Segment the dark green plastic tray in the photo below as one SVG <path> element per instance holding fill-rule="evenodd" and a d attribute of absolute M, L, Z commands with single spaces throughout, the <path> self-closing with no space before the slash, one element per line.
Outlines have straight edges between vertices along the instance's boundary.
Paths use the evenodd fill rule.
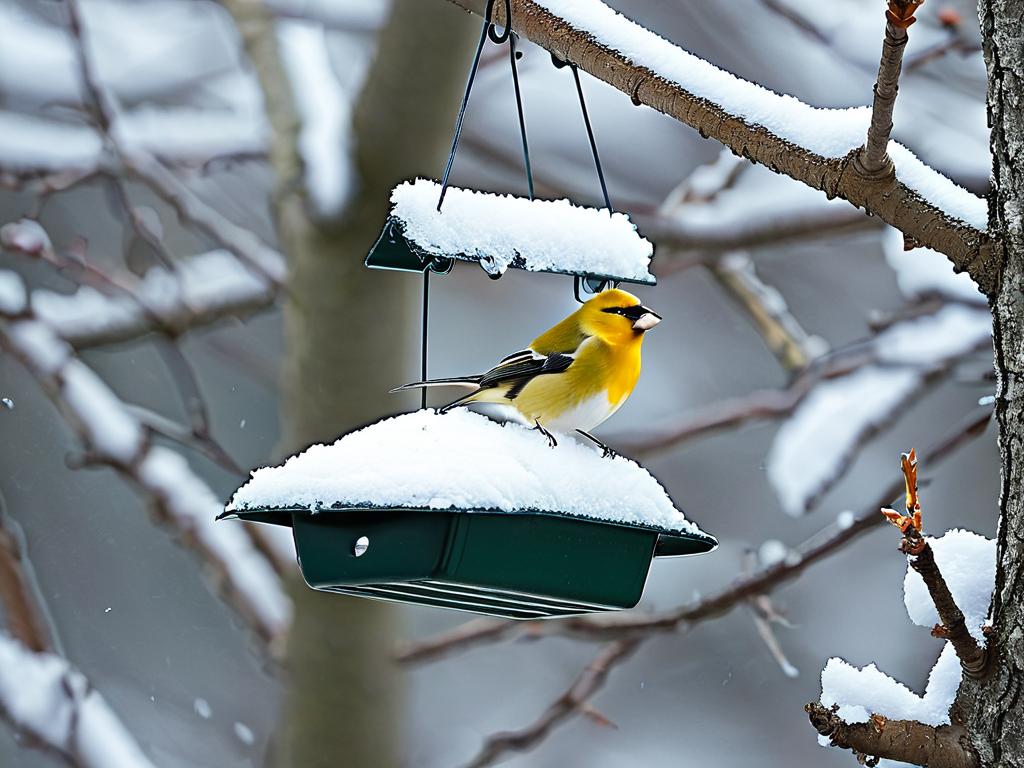
<path fill-rule="evenodd" d="M 470 262 L 480 262 L 480 254 L 454 253 L 439 256 L 424 249 L 419 244 L 405 237 L 402 221 L 390 215 L 381 234 L 365 260 L 365 265 L 371 268 L 418 272 L 423 273 L 427 268 L 431 268 L 436 272 L 447 273 L 451 268 L 453 259 Z M 649 285 L 653 285 L 657 282 L 653 277 L 649 280 L 637 280 L 609 274 L 575 272 L 559 270 L 530 270 L 591 278 L 595 283 L 608 282 L 620 282 Z M 525 269 L 525 262 L 517 256 L 508 266 L 519 269 Z M 491 275 L 496 278 L 501 275 Z"/>
<path fill-rule="evenodd" d="M 718 541 L 705 534 L 686 534 L 654 527 L 612 523 L 562 514 L 530 512 L 451 511 L 359 507 L 312 512 L 307 509 L 263 509 L 238 511 L 226 515 L 253 521 L 292 526 L 302 575 L 311 588 L 386 600 L 435 606 L 518 619 L 534 619 L 630 608 L 641 599 L 652 557 L 697 554 L 715 549 Z M 369 541 L 364 553 L 356 556 L 356 542 L 363 537 Z"/>

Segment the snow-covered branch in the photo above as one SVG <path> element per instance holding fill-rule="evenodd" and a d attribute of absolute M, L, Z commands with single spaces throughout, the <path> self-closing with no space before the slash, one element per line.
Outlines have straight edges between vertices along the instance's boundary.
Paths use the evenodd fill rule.
<path fill-rule="evenodd" d="M 890 141 L 886 149 L 895 166 L 895 173 L 879 178 L 864 174 L 854 160 L 863 145 L 871 118 L 871 109 L 818 109 L 740 79 L 709 64 L 613 11 L 599 0 L 512 0 L 512 28 L 524 37 L 628 94 L 634 103 L 651 106 L 722 142 L 733 152 L 800 181 L 833 197 L 843 198 L 903 231 L 912 241 L 947 254 L 957 269 L 969 272 L 985 294 L 992 294 L 998 273 L 987 236 L 987 204 L 922 163 L 907 148 Z M 481 0 L 451 0 L 463 8 L 480 14 L 484 4 Z M 495 21 L 504 24 L 504 3 L 495 3 Z"/>
<path fill-rule="evenodd" d="M 33 652 L 11 637 L 0 633 L 0 713 L 18 730 L 61 757 L 73 768 L 152 768 L 153 765 L 117 716 L 84 675 L 59 656 L 44 652 Z"/>
<path fill-rule="evenodd" d="M 234 605 L 267 641 L 279 638 L 289 622 L 290 605 L 273 570 L 241 529 L 214 525 L 214 519 L 223 506 L 207 485 L 192 472 L 184 458 L 166 448 L 152 445 L 147 429 L 87 365 L 76 357 L 72 349 L 34 309 L 21 278 L 10 272 L 0 272 L 0 346 L 16 357 L 37 380 L 81 438 L 89 462 L 113 468 L 152 499 L 158 517 L 181 535 L 181 540 L 200 554 Z"/>
<path fill-rule="evenodd" d="M 912 720 L 891 720 L 876 714 L 866 722 L 847 723 L 835 713 L 836 708 L 827 708 L 813 701 L 804 707 L 813 727 L 834 746 L 853 750 L 862 760 L 883 758 L 933 768 L 978 768 L 979 762 L 974 752 L 967 747 L 966 731 L 961 727 L 951 725 L 931 726 Z"/>

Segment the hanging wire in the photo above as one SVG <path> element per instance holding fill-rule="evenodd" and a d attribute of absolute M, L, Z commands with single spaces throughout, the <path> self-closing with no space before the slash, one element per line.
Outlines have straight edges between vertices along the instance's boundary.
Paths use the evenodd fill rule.
<path fill-rule="evenodd" d="M 422 297 L 421 338 L 421 381 L 426 381 L 428 376 L 428 331 L 429 309 L 429 277 L 431 269 L 427 268 L 423 274 Z M 427 387 L 421 387 L 421 409 L 427 409 Z"/>
<path fill-rule="evenodd" d="M 488 0 L 480 36 L 467 80 L 464 94 L 457 117 L 450 151 L 441 184 L 441 189 L 436 209 L 440 212 L 447 189 L 449 176 L 452 168 L 461 134 L 465 114 L 472 89 L 478 69 L 483 48 L 488 37 L 497 44 L 506 42 L 511 36 L 511 0 L 505 0 L 505 11 L 506 25 L 503 33 L 497 34 L 495 25 L 491 22 L 495 0 Z M 519 93 L 517 84 L 516 91 L 518 100 Z M 515 75 L 515 66 L 513 62 L 513 71 Z"/>
<path fill-rule="evenodd" d="M 555 68 L 561 69 L 568 66 L 572 71 L 582 115 L 586 129 L 595 166 L 602 192 L 606 208 L 611 216 L 614 211 L 611 202 L 592 126 L 586 104 L 577 65 L 571 62 L 560 59 L 553 52 L 550 57 Z M 575 276 L 574 281 L 574 296 L 578 302 L 583 303 L 582 293 L 596 294 L 606 289 L 610 281 L 606 280 L 597 280 Z M 618 287 L 619 282 L 614 280 L 614 287 Z"/>
<path fill-rule="evenodd" d="M 511 67 L 523 150 L 524 163 L 528 187 L 529 198 L 533 200 L 535 196 L 533 177 L 528 144 L 524 112 L 517 67 L 517 59 L 519 55 L 516 50 L 516 35 L 510 31 L 510 26 L 505 29 L 509 33 L 508 37 Z M 507 12 L 509 6 L 506 4 Z M 508 19 L 510 25 L 510 16 Z"/>

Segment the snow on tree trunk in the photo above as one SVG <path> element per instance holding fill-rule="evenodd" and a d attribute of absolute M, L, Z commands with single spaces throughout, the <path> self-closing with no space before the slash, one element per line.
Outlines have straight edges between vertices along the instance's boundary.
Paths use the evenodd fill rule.
<path fill-rule="evenodd" d="M 1024 229 L 1021 218 L 1024 211 L 1024 108 L 1024 21 L 1019 0 L 980 0 L 979 7 L 989 83 L 988 107 L 993 165 L 993 191 L 990 203 L 990 229 L 1002 239 L 1004 262 L 999 288 L 993 302 L 995 354 L 999 386 L 996 408 L 1002 466 L 1002 482 L 997 554 L 998 566 L 993 602 L 995 621 L 994 646 L 997 650 L 988 679 L 977 683 L 966 678 L 961 698 L 975 746 L 985 766 L 1024 766 L 1024 492 L 1024 382 L 1016 372 L 1024 368 Z"/>

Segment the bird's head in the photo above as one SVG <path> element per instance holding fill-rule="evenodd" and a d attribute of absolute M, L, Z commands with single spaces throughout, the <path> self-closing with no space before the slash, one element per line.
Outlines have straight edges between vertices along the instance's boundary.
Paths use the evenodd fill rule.
<path fill-rule="evenodd" d="M 660 322 L 662 318 L 650 309 L 642 305 L 638 299 L 628 292 L 617 289 L 607 289 L 587 301 L 579 310 L 580 321 L 584 332 L 612 343 L 619 343 L 640 337 Z"/>

